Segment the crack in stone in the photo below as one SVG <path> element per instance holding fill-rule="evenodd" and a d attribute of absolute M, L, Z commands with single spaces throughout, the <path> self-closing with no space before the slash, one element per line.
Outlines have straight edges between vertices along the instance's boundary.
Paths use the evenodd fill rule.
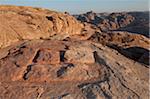
<path fill-rule="evenodd" d="M 33 65 L 28 65 L 26 71 L 23 76 L 23 79 L 26 80 L 28 79 L 28 74 L 31 70 Z"/>

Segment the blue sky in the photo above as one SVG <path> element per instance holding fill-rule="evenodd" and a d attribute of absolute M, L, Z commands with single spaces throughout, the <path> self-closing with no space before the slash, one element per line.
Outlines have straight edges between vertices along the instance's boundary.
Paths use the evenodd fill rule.
<path fill-rule="evenodd" d="M 125 11 L 144 11 L 148 10 L 148 8 L 149 0 L 0 0 L 0 4 L 3 5 L 13 5 L 28 6 L 41 7 L 55 10 L 63 12 L 65 11 L 76 14 L 77 13 L 81 13 L 86 12 L 92 10 L 96 12 L 102 12 Z"/>

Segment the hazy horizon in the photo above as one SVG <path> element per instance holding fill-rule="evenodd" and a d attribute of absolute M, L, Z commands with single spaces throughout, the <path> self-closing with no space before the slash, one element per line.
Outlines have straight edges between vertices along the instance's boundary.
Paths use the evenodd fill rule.
<path fill-rule="evenodd" d="M 0 0 L 0 4 L 3 5 L 12 5 L 25 6 L 40 7 L 54 10 L 62 12 L 64 12 L 66 11 L 72 14 L 78 14 L 87 12 L 93 10 L 91 11 L 98 12 L 119 12 L 126 11 L 124 12 L 133 11 L 148 11 L 149 9 L 149 0 L 92 0 L 94 1 L 90 0 Z"/>

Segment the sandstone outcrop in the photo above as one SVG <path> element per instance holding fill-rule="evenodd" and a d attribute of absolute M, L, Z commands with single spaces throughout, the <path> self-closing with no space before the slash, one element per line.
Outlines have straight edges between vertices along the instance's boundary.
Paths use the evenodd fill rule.
<path fill-rule="evenodd" d="M 73 17 L 68 15 L 68 14 L 59 13 L 55 11 L 52 11 L 44 9 L 27 7 L 23 7 L 7 6 L 0 6 L 0 32 L 1 30 L 0 37 L 0 48 L 3 47 L 7 46 L 13 43 L 14 42 L 21 40 L 38 39 L 42 38 L 45 39 L 62 39 L 71 35 L 78 34 L 80 34 L 81 31 L 83 27 L 84 26 Z"/>
<path fill-rule="evenodd" d="M 136 61 L 146 64 L 144 63 L 149 64 L 149 57 L 150 47 L 149 49 L 150 42 L 149 38 L 146 37 L 142 35 L 129 33 L 130 32 L 115 31 L 111 32 L 103 33 L 97 32 L 94 34 L 89 38 L 88 39 L 98 43 L 100 43 L 104 45 L 108 46 L 118 51 L 123 55 Z M 144 59 L 140 58 L 143 57 Z"/>
<path fill-rule="evenodd" d="M 1 58 L 0 59 L 0 86 L 0 99 L 28 99 L 32 98 L 41 99 L 55 98 L 68 99 L 103 99 L 108 98 L 117 99 L 126 98 L 137 99 L 141 98 L 148 99 L 148 93 L 149 95 L 148 86 L 149 86 L 148 81 L 148 73 L 149 69 L 148 68 L 121 55 L 116 51 L 100 44 L 88 41 L 56 41 L 35 40 L 31 41 L 21 42 L 19 44 L 15 44 L 9 47 L 5 47 L 5 53 L 0 53 Z"/>

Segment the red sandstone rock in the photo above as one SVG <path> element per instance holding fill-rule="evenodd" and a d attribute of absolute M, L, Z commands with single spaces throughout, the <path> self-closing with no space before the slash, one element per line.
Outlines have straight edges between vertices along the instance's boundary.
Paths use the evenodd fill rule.
<path fill-rule="evenodd" d="M 73 99 L 77 98 L 81 99 L 85 97 L 86 98 L 94 98 L 92 97 L 101 98 L 106 98 L 103 92 L 113 98 L 120 97 L 118 98 L 125 97 L 130 97 L 133 99 L 137 99 L 138 97 L 147 98 L 148 96 L 148 68 L 125 57 L 120 54 L 114 50 L 97 43 L 92 42 L 88 41 L 66 41 L 35 40 L 31 41 L 28 41 L 17 44 L 12 45 L 6 48 L 5 52 L 10 54 L 5 54 L 0 60 L 0 80 L 1 78 L 0 85 L 1 83 L 0 89 L 1 93 L 0 95 L 1 99 L 6 99 L 4 98 L 10 99 L 14 98 L 17 99 L 26 97 L 27 98 L 40 98 L 44 99 L 49 97 L 52 98 L 57 98 L 61 97 L 63 98 L 72 97 Z M 125 91 L 122 94 L 121 90 Z M 88 97 L 87 94 L 92 94 Z M 139 71 L 145 71 L 142 73 Z M 15 91 L 18 94 L 14 94 Z M 63 50 L 65 52 L 62 54 Z M 56 52 L 61 52 L 59 54 Z"/>
<path fill-rule="evenodd" d="M 57 12 L 44 9 L 27 7 L 23 7 L 7 6 L 0 6 L 0 32 L 1 30 L 0 37 L 0 48 L 3 47 L 7 46 L 17 41 L 27 39 L 39 39 L 43 38 L 48 39 L 55 37 L 55 39 L 62 39 L 71 35 L 80 34 L 81 31 L 83 27 L 84 26 L 73 17 L 66 14 L 60 13 Z"/>

